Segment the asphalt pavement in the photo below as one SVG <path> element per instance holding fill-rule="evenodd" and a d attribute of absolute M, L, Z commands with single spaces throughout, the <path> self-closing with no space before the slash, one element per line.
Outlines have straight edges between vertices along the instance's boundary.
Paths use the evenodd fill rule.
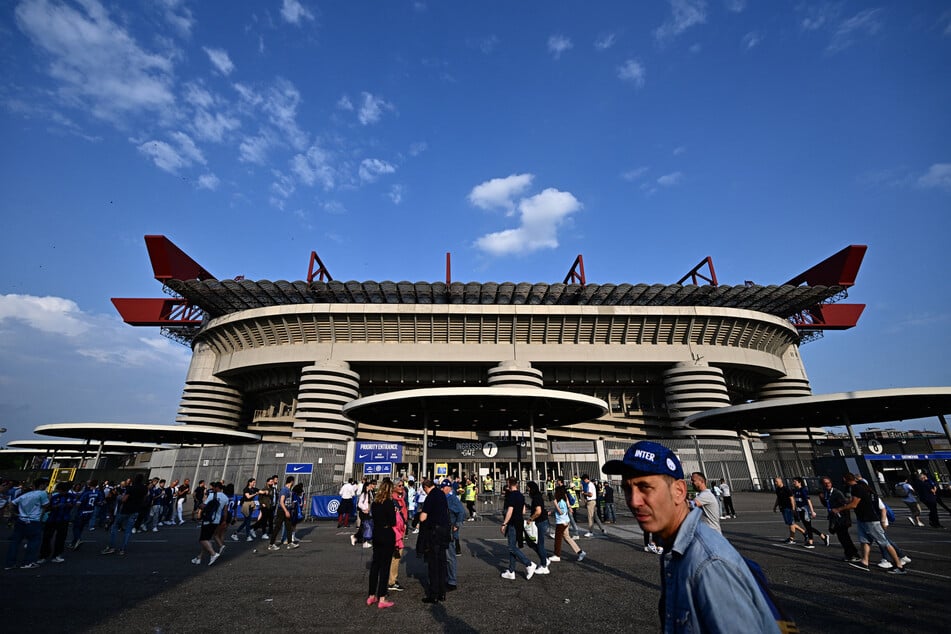
<path fill-rule="evenodd" d="M 133 536 L 126 555 L 99 555 L 109 536 L 103 530 L 85 534 L 88 541 L 76 552 L 66 551 L 64 564 L 46 563 L 34 570 L 17 569 L 0 573 L 3 631 L 151 633 L 261 631 L 312 632 L 373 630 L 399 632 L 621 632 L 658 630 L 659 566 L 656 555 L 643 552 L 641 532 L 626 509 L 618 508 L 619 523 L 607 526 L 607 533 L 578 541 L 589 555 L 580 563 L 565 546 L 561 562 L 551 564 L 551 574 L 526 580 L 522 566 L 515 581 L 499 578 L 509 559 L 497 517 L 466 523 L 462 532 L 463 554 L 459 556 L 459 586 L 442 604 L 422 604 L 425 563 L 415 557 L 411 535 L 399 578 L 406 591 L 390 593 L 395 606 L 385 610 L 365 606 L 371 549 L 350 546 L 349 531 L 337 530 L 335 521 L 305 522 L 299 526 L 300 549 L 267 551 L 265 541 L 227 541 L 226 551 L 212 567 L 190 563 L 198 553 L 198 528 L 194 523 Z M 842 550 L 834 538 L 829 548 L 820 544 L 813 550 L 781 543 L 786 536 L 780 515 L 771 512 L 774 496 L 760 492 L 733 495 L 739 518 L 723 520 L 723 532 L 739 551 L 762 565 L 779 600 L 804 632 L 917 632 L 947 632 L 947 603 L 951 594 L 951 531 L 913 527 L 902 510 L 889 533 L 912 560 L 906 576 L 890 575 L 875 566 L 867 573 L 842 563 Z M 2 553 L 7 551 L 9 530 L 0 529 Z M 942 522 L 951 526 L 951 519 L 942 511 Z"/>

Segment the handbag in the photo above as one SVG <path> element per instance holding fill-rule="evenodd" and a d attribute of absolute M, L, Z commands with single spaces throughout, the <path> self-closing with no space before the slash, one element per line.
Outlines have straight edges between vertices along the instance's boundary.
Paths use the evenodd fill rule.
<path fill-rule="evenodd" d="M 845 516 L 833 513 L 829 515 L 829 526 L 828 533 L 836 533 L 842 530 L 847 530 L 851 525 L 851 520 L 846 514 Z"/>
<path fill-rule="evenodd" d="M 532 543 L 537 543 L 538 539 L 538 532 L 537 527 L 533 521 L 526 520 L 524 526 L 524 531 L 526 540 Z"/>

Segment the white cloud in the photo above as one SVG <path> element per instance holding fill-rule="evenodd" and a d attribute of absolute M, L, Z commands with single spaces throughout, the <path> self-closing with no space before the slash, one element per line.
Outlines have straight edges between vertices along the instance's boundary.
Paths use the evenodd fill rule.
<path fill-rule="evenodd" d="M 228 54 L 224 49 L 214 49 L 206 47 L 202 47 L 214 67 L 223 75 L 227 76 L 233 71 L 235 67 Z"/>
<path fill-rule="evenodd" d="M 425 142 L 415 142 L 410 145 L 409 154 L 414 157 L 420 155 L 428 149 L 428 144 Z"/>
<path fill-rule="evenodd" d="M 304 185 L 312 186 L 316 183 L 320 183 L 325 190 L 333 189 L 335 182 L 335 171 L 331 163 L 331 154 L 317 145 L 312 145 L 306 153 L 296 155 L 291 161 L 291 170 Z"/>
<path fill-rule="evenodd" d="M 252 137 L 246 137 L 239 145 L 239 160 L 242 162 L 262 165 L 266 164 L 268 154 L 274 145 L 274 143 L 268 134 L 263 133 Z"/>
<path fill-rule="evenodd" d="M 298 0 L 283 0 L 281 11 L 281 15 L 284 20 L 292 24 L 298 24 L 303 20 L 313 20 L 315 16 Z"/>
<path fill-rule="evenodd" d="M 70 105 L 85 107 L 96 117 L 111 121 L 117 117 L 128 114 L 153 113 L 168 116 L 175 102 L 172 91 L 173 67 L 170 57 L 144 51 L 123 27 L 111 20 L 105 8 L 96 0 L 86 0 L 77 8 L 44 0 L 28 0 L 18 5 L 15 11 L 17 26 L 46 55 L 49 75 L 58 82 L 58 95 Z"/>
<path fill-rule="evenodd" d="M 349 111 L 353 111 L 355 107 L 347 95 L 341 96 L 336 105 L 338 109 Z"/>
<path fill-rule="evenodd" d="M 497 47 L 500 40 L 496 35 L 489 35 L 489 36 L 479 39 L 476 43 L 477 48 L 484 54 L 491 54 Z"/>
<path fill-rule="evenodd" d="M 271 185 L 271 192 L 276 196 L 283 200 L 289 198 L 294 192 L 296 188 L 293 180 L 291 177 L 276 170 L 272 170 L 272 174 L 275 178 Z M 283 210 L 283 202 L 280 206 Z"/>
<path fill-rule="evenodd" d="M 725 3 L 727 10 L 735 13 L 739 13 L 745 10 L 747 2 L 747 0 L 726 0 Z"/>
<path fill-rule="evenodd" d="M 391 187 L 388 195 L 393 203 L 398 206 L 402 201 L 403 193 L 404 189 L 402 185 L 395 184 Z"/>
<path fill-rule="evenodd" d="M 485 235 L 476 240 L 475 246 L 488 254 L 497 256 L 529 253 L 542 249 L 552 249 L 558 246 L 557 230 L 569 215 L 584 207 L 571 193 L 549 188 L 531 198 L 523 198 L 518 205 L 521 223 L 519 227 Z"/>
<path fill-rule="evenodd" d="M 939 188 L 951 191 L 951 163 L 937 163 L 931 165 L 927 173 L 921 176 L 918 180 L 919 186 L 929 188 Z"/>
<path fill-rule="evenodd" d="M 822 28 L 836 19 L 840 8 L 837 5 L 825 4 L 813 5 L 804 7 L 806 15 L 800 22 L 800 27 L 806 31 L 814 31 Z"/>
<path fill-rule="evenodd" d="M 363 126 L 373 124 L 379 121 L 384 110 L 392 110 L 393 106 L 381 98 L 375 96 L 370 93 L 362 93 L 363 100 L 358 113 L 358 120 Z"/>
<path fill-rule="evenodd" d="M 640 166 L 642 167 L 635 168 L 622 173 L 621 178 L 627 181 L 632 182 L 640 179 L 650 168 L 646 166 Z"/>
<path fill-rule="evenodd" d="M 227 133 L 236 130 L 240 127 L 240 120 L 236 118 L 220 113 L 210 113 L 200 108 L 196 113 L 191 128 L 198 138 L 204 140 L 217 142 L 221 142 Z"/>
<path fill-rule="evenodd" d="M 671 17 L 655 30 L 655 36 L 657 40 L 664 41 L 679 35 L 692 26 L 706 22 L 706 0 L 669 0 L 672 12 Z"/>
<path fill-rule="evenodd" d="M 345 206 L 338 201 L 327 201 L 321 204 L 321 208 L 327 213 L 334 215 L 339 215 L 346 214 L 347 210 Z"/>
<path fill-rule="evenodd" d="M 643 65 L 637 60 L 630 59 L 624 62 L 617 70 L 617 75 L 621 80 L 630 82 L 639 88 L 644 86 L 646 71 Z"/>
<path fill-rule="evenodd" d="M 372 182 L 378 179 L 381 175 L 393 173 L 397 170 L 393 165 L 380 159 L 372 158 L 374 159 L 364 159 L 361 163 L 358 171 L 360 179 L 364 182 Z"/>
<path fill-rule="evenodd" d="M 843 21 L 837 27 L 827 48 L 827 52 L 834 53 L 841 51 L 852 45 L 857 37 L 861 35 L 874 35 L 883 27 L 880 18 L 882 9 L 866 9 Z"/>
<path fill-rule="evenodd" d="M 673 149 L 672 153 L 674 156 L 678 156 L 683 154 L 686 152 L 686 148 L 683 146 L 678 146 Z"/>
<path fill-rule="evenodd" d="M 520 195 L 532 182 L 534 175 L 526 173 L 527 174 L 514 174 L 504 178 L 495 178 L 478 185 L 471 190 L 468 196 L 470 204 L 483 209 L 489 210 L 498 208 L 505 209 L 510 216 L 515 210 L 514 198 Z"/>
<path fill-rule="evenodd" d="M 551 35 L 548 39 L 548 50 L 553 56 L 557 61 L 563 53 L 573 48 L 573 42 L 567 37 L 559 34 L 557 35 Z"/>
<path fill-rule="evenodd" d="M 294 149 L 303 150 L 307 145 L 308 141 L 307 134 L 300 129 L 296 121 L 297 109 L 301 102 L 300 94 L 296 87 L 288 80 L 278 77 L 274 82 L 264 97 L 261 107 L 268 117 L 271 124 L 284 133 L 284 138 Z"/>
<path fill-rule="evenodd" d="M 664 175 L 658 178 L 656 182 L 661 186 L 668 187 L 674 186 L 679 184 L 683 181 L 684 177 L 683 173 L 679 171 Z"/>
<path fill-rule="evenodd" d="M 158 140 L 147 141 L 138 145 L 138 150 L 153 161 L 156 166 L 169 173 L 176 174 L 183 168 L 188 167 L 196 163 L 205 165 L 206 161 L 201 151 L 187 134 L 180 132 L 172 132 L 170 136 L 174 144 Z"/>
<path fill-rule="evenodd" d="M 7 320 L 15 320 L 23 323 L 33 329 L 47 333 L 62 335 L 66 337 L 78 337 L 88 332 L 90 328 L 77 304 L 71 300 L 50 296 L 40 297 L 28 295 L 9 294 L 0 296 L 0 326 Z"/>
<path fill-rule="evenodd" d="M 742 39 L 742 43 L 745 50 L 749 50 L 757 46 L 762 40 L 762 35 L 757 31 L 751 31 L 744 35 Z"/>
<path fill-rule="evenodd" d="M 198 187 L 202 189 L 207 189 L 213 191 L 217 189 L 220 183 L 219 177 L 211 173 L 199 175 L 198 182 Z"/>
<path fill-rule="evenodd" d="M 598 50 L 606 50 L 614 46 L 616 39 L 615 33 L 606 33 L 598 36 L 594 43 L 594 47 Z"/>
<path fill-rule="evenodd" d="M 186 38 L 190 37 L 195 21 L 189 7 L 184 6 L 184 0 L 160 0 L 159 4 L 164 8 L 163 15 L 165 19 L 182 37 Z"/>

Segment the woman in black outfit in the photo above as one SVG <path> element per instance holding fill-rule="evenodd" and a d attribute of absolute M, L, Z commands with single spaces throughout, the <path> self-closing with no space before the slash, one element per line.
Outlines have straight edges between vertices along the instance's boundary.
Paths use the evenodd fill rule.
<path fill-rule="evenodd" d="M 392 497 L 392 482 L 386 478 L 375 491 L 370 510 L 370 514 L 373 524 L 373 533 L 372 538 L 373 552 L 369 580 L 369 595 L 366 602 L 368 606 L 376 603 L 379 610 L 391 607 L 394 603 L 386 599 L 390 566 L 396 548 L 396 536 L 394 530 L 397 521 L 396 516 L 396 511 Z"/>

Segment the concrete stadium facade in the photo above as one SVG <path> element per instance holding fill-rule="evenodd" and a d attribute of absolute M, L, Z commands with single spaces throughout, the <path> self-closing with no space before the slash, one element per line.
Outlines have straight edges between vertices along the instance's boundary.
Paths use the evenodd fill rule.
<path fill-rule="evenodd" d="M 235 473 L 284 468 L 282 462 L 267 463 L 270 454 L 304 458 L 320 447 L 317 461 L 323 478 L 337 481 L 352 474 L 355 441 L 403 442 L 407 452 L 403 469 L 419 474 L 422 427 L 369 425 L 348 419 L 340 410 L 356 397 L 416 387 L 530 385 L 597 396 L 610 406 L 601 418 L 561 428 L 542 429 L 535 434 L 544 465 L 536 475 L 521 470 L 524 477 L 543 477 L 556 472 L 597 471 L 597 465 L 641 438 L 661 439 L 678 448 L 688 467 L 731 480 L 741 487 L 757 485 L 761 470 L 792 459 L 781 450 L 773 457 L 758 434 L 689 430 L 681 423 L 689 414 L 740 402 L 811 394 L 798 347 L 799 333 L 787 319 L 754 310 L 700 306 L 307 303 L 240 310 L 207 320 L 193 340 L 193 353 L 176 422 L 220 426 L 258 433 L 275 451 L 254 452 L 246 448 L 227 461 Z M 501 475 L 515 471 L 514 460 L 492 463 L 436 453 L 429 464 L 449 461 L 454 472 L 477 473 L 480 466 Z M 440 433 L 437 426 L 436 437 L 462 442 L 526 436 L 525 429 Z M 176 450 L 169 467 L 198 460 L 194 450 Z M 222 462 L 220 449 L 205 448 L 202 460 Z M 798 473 L 808 472 L 808 457 L 788 466 Z"/>

